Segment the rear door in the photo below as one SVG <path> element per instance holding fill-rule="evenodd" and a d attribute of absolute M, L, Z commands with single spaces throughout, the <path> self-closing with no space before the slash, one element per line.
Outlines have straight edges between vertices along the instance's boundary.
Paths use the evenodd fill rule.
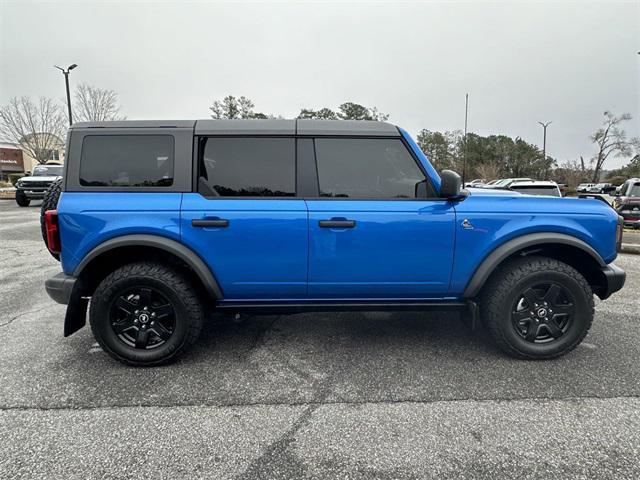
<path fill-rule="evenodd" d="M 442 297 L 447 293 L 452 266 L 455 214 L 452 203 L 434 198 L 418 198 L 427 176 L 400 138 L 319 138 L 314 138 L 319 194 L 318 198 L 308 199 L 310 240 L 309 253 L 309 298 L 363 299 L 368 298 L 383 299 L 408 298 L 425 299 Z"/>
<path fill-rule="evenodd" d="M 296 299 L 306 297 L 308 241 L 307 209 L 304 200 L 296 198 L 295 139 L 291 136 L 213 136 L 198 139 L 198 165 L 197 192 L 184 194 L 181 215 L 183 241 L 206 260 L 220 284 L 225 300 Z"/>

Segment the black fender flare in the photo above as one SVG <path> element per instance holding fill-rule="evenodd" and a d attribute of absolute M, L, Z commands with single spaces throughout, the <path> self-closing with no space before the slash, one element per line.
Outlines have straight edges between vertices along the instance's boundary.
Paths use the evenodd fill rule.
<path fill-rule="evenodd" d="M 547 244 L 560 244 L 567 245 L 578 248 L 589 254 L 598 264 L 601 268 L 606 266 L 606 264 L 597 251 L 585 242 L 575 237 L 565 234 L 550 232 L 538 233 L 526 234 L 512 239 L 504 243 L 492 251 L 480 264 L 467 284 L 463 294 L 463 298 L 472 298 L 477 296 L 485 282 L 503 260 L 520 250 L 538 245 Z"/>
<path fill-rule="evenodd" d="M 203 259 L 192 250 L 179 242 L 159 235 L 141 234 L 131 234 L 112 238 L 100 244 L 91 250 L 82 260 L 74 270 L 73 276 L 78 277 L 91 261 L 103 254 L 114 249 L 129 246 L 144 246 L 158 248 L 174 255 L 182 260 L 194 271 L 201 281 L 207 292 L 215 299 L 219 300 L 223 299 L 223 294 L 219 284 L 212 272 Z"/>

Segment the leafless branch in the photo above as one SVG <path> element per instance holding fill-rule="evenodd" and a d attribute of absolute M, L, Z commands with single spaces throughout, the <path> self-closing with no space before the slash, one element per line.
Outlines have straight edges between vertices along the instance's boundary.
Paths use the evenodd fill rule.
<path fill-rule="evenodd" d="M 36 104 L 30 97 L 15 97 L 10 99 L 7 105 L 0 108 L 0 136 L 7 141 L 17 144 L 30 156 L 34 158 L 40 163 L 44 163 L 50 159 L 51 150 L 57 150 L 61 148 L 66 125 L 65 116 L 60 107 L 50 98 L 41 97 Z"/>
<path fill-rule="evenodd" d="M 73 104 L 74 114 L 74 118 L 78 121 L 92 122 L 122 120 L 127 118 L 120 113 L 120 107 L 118 103 L 118 96 L 116 92 L 112 90 L 103 89 L 84 84 L 80 84 L 76 90 Z"/>

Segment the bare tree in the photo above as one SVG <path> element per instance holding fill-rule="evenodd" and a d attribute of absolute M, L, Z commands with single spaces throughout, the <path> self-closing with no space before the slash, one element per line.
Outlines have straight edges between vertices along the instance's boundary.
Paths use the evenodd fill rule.
<path fill-rule="evenodd" d="M 0 135 L 7 141 L 20 145 L 23 151 L 42 164 L 51 159 L 51 151 L 60 149 L 66 126 L 65 115 L 59 105 L 50 98 L 42 97 L 36 103 L 28 97 L 12 97 L 6 106 L 0 107 Z"/>
<path fill-rule="evenodd" d="M 121 115 L 117 92 L 111 90 L 103 89 L 84 84 L 80 84 L 75 91 L 75 96 L 73 104 L 74 116 L 78 121 L 95 122 L 104 121 L 123 120 L 127 117 Z"/>
<path fill-rule="evenodd" d="M 480 178 L 487 180 L 494 180 L 500 178 L 502 167 L 500 163 L 494 160 L 490 159 L 487 162 L 480 163 L 475 166 L 475 171 Z"/>
<path fill-rule="evenodd" d="M 627 113 L 617 116 L 613 112 L 605 111 L 604 114 L 605 118 L 603 122 L 602 127 L 590 136 L 590 140 L 597 146 L 598 152 L 593 158 L 594 169 L 593 174 L 593 182 L 597 182 L 604 163 L 610 155 L 619 156 L 624 156 L 631 155 L 633 142 L 628 140 L 625 131 L 619 126 L 624 122 L 631 120 L 631 115 Z"/>
<path fill-rule="evenodd" d="M 591 169 L 585 169 L 584 160 L 581 156 L 579 160 L 575 159 L 571 160 L 567 160 L 561 164 L 554 170 L 553 175 L 556 181 L 566 184 L 570 188 L 574 189 L 577 185 L 586 181 L 591 177 L 592 173 Z"/>

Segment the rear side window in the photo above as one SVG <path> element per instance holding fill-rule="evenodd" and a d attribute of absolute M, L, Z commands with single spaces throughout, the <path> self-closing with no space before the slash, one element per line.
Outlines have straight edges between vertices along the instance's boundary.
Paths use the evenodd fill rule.
<path fill-rule="evenodd" d="M 235 137 L 219 138 L 213 137 L 206 139 L 201 161 L 200 172 L 199 192 L 205 195 L 228 197 L 288 197 L 295 196 L 295 144 L 293 138 L 265 138 Z"/>
<path fill-rule="evenodd" d="M 416 198 L 416 186 L 425 180 L 425 176 L 400 139 L 350 139 L 317 138 L 315 142 L 320 196 L 329 197 L 362 198 Z"/>
<path fill-rule="evenodd" d="M 80 185 L 85 186 L 112 187 L 167 187 L 173 185 L 174 171 L 174 138 L 170 135 L 89 135 L 84 138 L 82 148 L 80 170 Z"/>

